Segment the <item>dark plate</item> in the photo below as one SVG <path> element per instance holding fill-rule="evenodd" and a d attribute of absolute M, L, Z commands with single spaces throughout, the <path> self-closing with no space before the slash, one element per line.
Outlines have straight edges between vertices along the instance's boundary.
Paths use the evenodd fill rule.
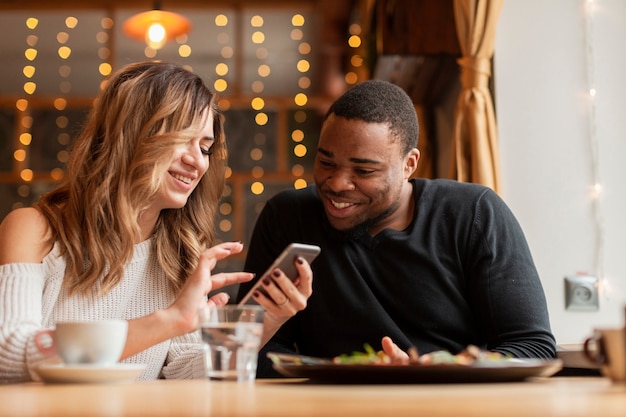
<path fill-rule="evenodd" d="M 562 369 L 562 360 L 512 359 L 491 364 L 467 365 L 444 364 L 432 365 L 379 365 L 322 363 L 322 364 L 288 363 L 276 360 L 273 366 L 281 375 L 288 377 L 307 378 L 317 382 L 375 384 L 390 383 L 482 383 L 505 382 L 520 382 L 532 377 L 549 377 Z"/>

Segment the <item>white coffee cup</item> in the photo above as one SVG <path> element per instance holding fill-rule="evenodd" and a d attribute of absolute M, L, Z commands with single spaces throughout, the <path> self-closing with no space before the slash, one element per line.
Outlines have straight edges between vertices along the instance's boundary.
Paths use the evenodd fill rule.
<path fill-rule="evenodd" d="M 57 322 L 55 330 L 42 330 L 35 337 L 35 344 L 42 353 L 49 355 L 56 353 L 66 365 L 82 364 L 105 365 L 113 365 L 119 361 L 126 342 L 128 327 L 128 323 L 123 320 L 102 320 L 100 321 L 89 321 Z M 52 343 L 45 343 L 51 339 Z"/>

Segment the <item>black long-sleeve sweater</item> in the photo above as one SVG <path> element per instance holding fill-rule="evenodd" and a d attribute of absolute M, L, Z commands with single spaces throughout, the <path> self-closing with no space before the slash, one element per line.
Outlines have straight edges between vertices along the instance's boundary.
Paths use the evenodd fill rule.
<path fill-rule="evenodd" d="M 268 201 L 256 224 L 244 269 L 260 276 L 286 245 L 294 241 L 320 245 L 323 251 L 313 263 L 313 293 L 306 308 L 286 323 L 260 352 L 257 377 L 277 376 L 265 354 L 269 351 L 292 352 L 313 356 L 326 357 L 363 350 L 365 342 L 379 350 L 382 336 L 390 336 L 403 350 L 414 345 L 420 354 L 443 349 L 456 354 L 470 344 L 518 357 L 551 358 L 555 356 L 555 340 L 551 332 L 545 295 L 522 229 L 511 211 L 497 194 L 483 186 L 446 180 L 412 179 L 415 202 L 414 221 L 403 231 L 385 229 L 373 237 L 367 234 L 355 239 L 338 239 L 331 230 L 314 186 L 280 193 Z M 242 298 L 253 283 L 241 285 L 238 298 Z"/>

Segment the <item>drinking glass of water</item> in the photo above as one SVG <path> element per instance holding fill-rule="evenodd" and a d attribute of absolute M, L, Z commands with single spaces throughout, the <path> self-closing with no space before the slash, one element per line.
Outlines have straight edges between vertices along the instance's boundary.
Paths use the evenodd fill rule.
<path fill-rule="evenodd" d="M 228 305 L 220 307 L 203 308 L 200 313 L 200 330 L 205 349 L 208 377 L 212 380 L 230 380 L 242 382 L 253 382 L 256 374 L 258 355 L 263 328 L 263 321 L 264 309 L 257 305 Z"/>

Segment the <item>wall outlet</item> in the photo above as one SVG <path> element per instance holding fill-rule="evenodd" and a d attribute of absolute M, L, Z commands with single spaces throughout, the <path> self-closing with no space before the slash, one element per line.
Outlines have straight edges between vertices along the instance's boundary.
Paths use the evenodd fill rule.
<path fill-rule="evenodd" d="M 565 309 L 571 311 L 599 311 L 598 280 L 596 277 L 584 275 L 565 276 Z"/>

